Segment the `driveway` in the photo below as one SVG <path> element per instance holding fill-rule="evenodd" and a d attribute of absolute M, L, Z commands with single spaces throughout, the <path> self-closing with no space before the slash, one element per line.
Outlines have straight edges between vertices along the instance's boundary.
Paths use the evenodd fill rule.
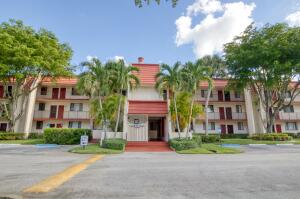
<path fill-rule="evenodd" d="M 249 147 L 243 147 L 246 153 L 231 155 L 180 155 L 172 152 L 158 153 L 126 153 L 119 155 L 106 156 L 102 159 L 92 164 L 87 168 L 53 191 L 41 194 L 22 193 L 23 189 L 36 183 L 46 177 L 62 170 L 68 165 L 80 162 L 89 157 L 67 153 L 65 148 L 43 151 L 28 154 L 31 149 L 27 148 L 22 156 L 16 151 L 12 154 L 7 154 L 0 151 L 1 162 L 0 169 L 6 172 L 0 172 L 0 193 L 11 194 L 24 198 L 62 198 L 66 199 L 85 198 L 154 198 L 194 198 L 225 199 L 229 198 L 244 199 L 280 199 L 284 198 L 291 199 L 298 199 L 300 195 L 300 146 L 261 146 Z M 1 163 L 4 158 L 6 164 Z"/>

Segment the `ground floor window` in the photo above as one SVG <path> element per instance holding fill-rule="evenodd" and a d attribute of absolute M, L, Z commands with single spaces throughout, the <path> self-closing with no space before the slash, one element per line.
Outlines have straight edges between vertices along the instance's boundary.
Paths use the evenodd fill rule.
<path fill-rule="evenodd" d="M 286 130 L 297 130 L 298 129 L 297 126 L 296 122 L 286 122 L 285 126 Z"/>
<path fill-rule="evenodd" d="M 7 130 L 7 123 L 0 123 L 0 133 L 1 131 L 4 132 Z"/>
<path fill-rule="evenodd" d="M 81 122 L 77 121 L 70 121 L 69 124 L 69 128 L 81 128 L 82 124 Z"/>
<path fill-rule="evenodd" d="M 215 122 L 209 122 L 208 125 L 208 130 L 215 130 Z M 207 123 L 203 122 L 203 130 L 206 130 L 206 124 Z"/>
<path fill-rule="evenodd" d="M 43 121 L 37 121 L 36 124 L 36 129 L 43 129 Z"/>
<path fill-rule="evenodd" d="M 244 123 L 242 122 L 238 122 L 238 130 L 244 130 Z"/>

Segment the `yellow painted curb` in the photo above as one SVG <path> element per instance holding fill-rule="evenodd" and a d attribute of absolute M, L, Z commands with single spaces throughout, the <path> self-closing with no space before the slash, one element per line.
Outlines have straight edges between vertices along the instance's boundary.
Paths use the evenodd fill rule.
<path fill-rule="evenodd" d="M 79 173 L 83 170 L 85 169 L 91 164 L 103 158 L 105 156 L 100 155 L 96 155 L 88 159 L 83 162 L 70 167 L 59 173 L 46 179 L 35 185 L 24 190 L 25 193 L 45 193 L 50 191 L 58 187 L 67 181 L 71 178 Z"/>

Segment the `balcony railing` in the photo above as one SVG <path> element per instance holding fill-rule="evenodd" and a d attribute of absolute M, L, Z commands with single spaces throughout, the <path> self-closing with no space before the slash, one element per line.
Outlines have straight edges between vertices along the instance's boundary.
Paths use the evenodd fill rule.
<path fill-rule="evenodd" d="M 285 120 L 300 120 L 300 112 L 294 112 L 288 113 L 284 112 L 280 112 L 279 115 L 276 116 L 276 119 Z"/>
<path fill-rule="evenodd" d="M 227 113 L 221 114 L 219 113 L 221 112 L 209 112 L 208 115 L 208 119 L 211 120 L 242 120 L 246 119 L 246 113 L 244 112 L 233 112 L 230 114 L 225 114 Z M 205 112 L 204 114 L 200 116 L 200 119 L 205 119 Z"/>
<path fill-rule="evenodd" d="M 50 116 L 50 111 L 35 111 L 34 114 L 34 118 L 47 119 L 88 119 L 90 118 L 89 113 L 88 111 L 64 111 L 63 113 L 63 117 L 60 117 L 60 114 L 57 112 L 54 118 L 54 114 Z"/>

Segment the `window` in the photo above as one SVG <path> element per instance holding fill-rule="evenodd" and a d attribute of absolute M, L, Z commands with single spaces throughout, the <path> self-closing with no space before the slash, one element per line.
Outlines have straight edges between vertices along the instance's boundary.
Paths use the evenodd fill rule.
<path fill-rule="evenodd" d="M 40 95 L 47 95 L 47 87 L 41 87 L 41 90 Z"/>
<path fill-rule="evenodd" d="M 206 98 L 207 96 L 208 90 L 201 90 L 201 96 L 202 98 Z M 213 97 L 212 91 L 210 94 L 210 97 Z"/>
<path fill-rule="evenodd" d="M 212 105 L 208 105 L 208 112 L 214 112 L 214 106 Z"/>
<path fill-rule="evenodd" d="M 69 124 L 69 128 L 81 128 L 82 125 L 81 122 L 76 121 L 78 122 L 72 121 L 70 121 Z"/>
<path fill-rule="evenodd" d="M 235 91 L 235 98 L 241 98 L 241 93 L 239 91 Z"/>
<path fill-rule="evenodd" d="M 81 103 L 71 103 L 70 106 L 70 111 L 83 111 L 83 104 Z"/>
<path fill-rule="evenodd" d="M 39 103 L 38 110 L 40 111 L 44 111 L 45 109 L 45 103 Z"/>
<path fill-rule="evenodd" d="M 164 100 L 167 100 L 167 90 L 163 90 L 163 95 L 162 95 Z"/>
<path fill-rule="evenodd" d="M 225 97 L 225 101 L 231 101 L 230 91 L 225 91 L 224 94 Z"/>
<path fill-rule="evenodd" d="M 242 122 L 238 122 L 238 130 L 244 130 L 244 123 Z"/>
<path fill-rule="evenodd" d="M 240 105 L 236 105 L 236 111 L 237 113 L 241 113 L 242 111 L 242 106 Z"/>
<path fill-rule="evenodd" d="M 12 95 L 12 86 L 7 86 L 6 97 L 11 97 Z"/>
<path fill-rule="evenodd" d="M 298 129 L 297 126 L 296 122 L 287 122 L 285 126 L 286 130 L 297 130 Z"/>
<path fill-rule="evenodd" d="M 36 129 L 43 129 L 43 121 L 37 121 L 36 124 Z"/>
<path fill-rule="evenodd" d="M 208 125 L 209 125 L 208 130 L 215 130 L 215 122 L 209 122 Z M 204 121 L 203 123 L 203 130 L 207 129 L 206 128 L 206 125 Z"/>
<path fill-rule="evenodd" d="M 0 123 L 0 132 L 6 132 L 8 124 L 6 123 Z"/>
<path fill-rule="evenodd" d="M 51 123 L 53 124 L 49 124 L 50 129 L 51 128 L 55 128 L 55 124 Z"/>
<path fill-rule="evenodd" d="M 284 108 L 284 112 L 289 113 L 293 113 L 294 112 L 294 108 L 291 104 L 290 106 L 288 106 Z"/>
<path fill-rule="evenodd" d="M 71 93 L 71 95 L 80 95 L 76 89 L 76 88 L 73 87 Z"/>

